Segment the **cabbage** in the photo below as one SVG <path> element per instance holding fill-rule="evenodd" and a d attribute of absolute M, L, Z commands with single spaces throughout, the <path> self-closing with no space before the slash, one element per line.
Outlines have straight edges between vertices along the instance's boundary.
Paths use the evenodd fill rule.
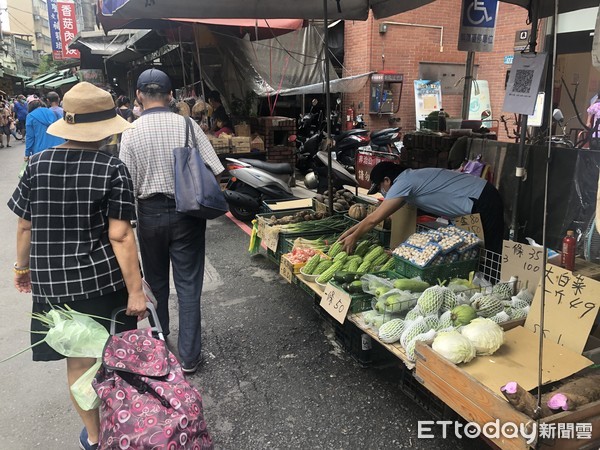
<path fill-rule="evenodd" d="M 433 342 L 432 349 L 450 361 L 456 364 L 471 361 L 476 355 L 476 351 L 471 341 L 456 331 L 440 332 Z"/>
<path fill-rule="evenodd" d="M 472 342 L 476 350 L 478 355 L 491 355 L 497 351 L 503 343 L 504 335 L 503 329 L 500 326 L 490 319 L 486 318 L 476 318 L 467 325 L 463 327 L 461 331 L 462 335 Z"/>

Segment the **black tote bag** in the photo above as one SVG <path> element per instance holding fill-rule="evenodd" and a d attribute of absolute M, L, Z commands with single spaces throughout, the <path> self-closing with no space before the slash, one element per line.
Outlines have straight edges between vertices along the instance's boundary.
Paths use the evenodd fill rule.
<path fill-rule="evenodd" d="M 204 219 L 214 219 L 228 212 L 228 205 L 220 187 L 211 169 L 204 161 L 200 153 L 190 117 L 185 117 L 186 123 L 186 138 L 185 147 L 173 148 L 174 160 L 174 187 L 177 212 Z M 188 145 L 190 132 L 192 137 L 192 146 Z"/>

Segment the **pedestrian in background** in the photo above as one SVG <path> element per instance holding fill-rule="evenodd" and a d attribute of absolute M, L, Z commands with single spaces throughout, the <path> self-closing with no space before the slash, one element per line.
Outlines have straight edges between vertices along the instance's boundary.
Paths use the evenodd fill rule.
<path fill-rule="evenodd" d="M 48 133 L 61 138 L 63 143 L 51 149 L 33 155 L 8 205 L 11 210 L 19 216 L 17 228 L 17 255 L 14 267 L 14 285 L 19 292 L 33 294 L 32 313 L 46 313 L 53 307 L 69 307 L 81 313 L 107 318 L 115 308 L 126 307 L 127 318 L 118 326 L 121 331 L 136 328 L 136 317 L 144 313 L 146 306 L 131 219 L 135 219 L 135 209 L 131 178 L 125 166 L 120 160 L 101 150 L 105 139 L 130 127 L 129 123 L 117 116 L 110 94 L 84 81 L 75 86 L 66 94 L 64 99 L 65 117 L 48 127 Z M 98 446 L 99 420 L 98 408 L 84 412 L 73 398 L 75 408 L 84 424 L 79 443 L 81 450 L 95 450 Z M 67 378 L 69 387 L 97 361 L 92 358 L 69 358 L 67 362 Z M 65 358 L 43 343 L 32 348 L 34 361 L 51 361 Z M 31 319 L 31 340 L 33 345 L 43 339 L 44 327 L 40 321 Z M 99 320 L 108 330 L 111 321 Z"/>
<path fill-rule="evenodd" d="M 28 112 L 26 124 L 25 153 L 25 157 L 27 158 L 41 151 L 64 143 L 64 139 L 47 133 L 48 127 L 63 117 L 45 107 L 40 99 L 35 98 L 28 102 Z"/>
<path fill-rule="evenodd" d="M 138 236 L 144 275 L 158 301 L 157 313 L 166 336 L 170 330 L 168 301 L 169 297 L 169 274 L 171 264 L 179 307 L 179 329 L 178 350 L 184 372 L 191 373 L 196 371 L 202 360 L 201 321 L 201 296 L 204 272 L 206 220 L 177 213 L 174 197 L 174 165 L 173 148 L 186 146 L 186 120 L 168 108 L 172 97 L 170 79 L 163 71 L 149 68 L 138 77 L 136 96 L 145 109 L 133 128 L 123 133 L 121 143 L 120 158 L 127 166 L 131 173 L 138 206 Z M 198 125 L 191 120 L 201 155 L 217 178 L 225 169 L 205 135 Z"/>
<path fill-rule="evenodd" d="M 26 101 L 24 95 L 20 94 L 17 98 L 15 102 L 13 107 L 16 121 L 15 126 L 16 124 L 16 130 L 20 133 L 22 137 L 25 137 L 25 129 L 27 114 L 28 113 Z"/>
<path fill-rule="evenodd" d="M 63 118 L 64 113 L 63 109 L 60 105 L 60 97 L 57 92 L 52 91 L 47 94 L 46 98 L 49 105 L 49 110 L 53 112 L 58 118 Z"/>
<path fill-rule="evenodd" d="M 11 129 L 10 129 L 12 118 L 12 114 L 9 103 L 3 99 L 0 103 L 0 148 L 4 148 L 2 136 L 6 136 L 6 147 L 11 147 L 10 144 Z"/>
<path fill-rule="evenodd" d="M 117 114 L 130 123 L 135 119 L 134 115 L 130 107 L 131 102 L 129 98 L 125 96 L 120 96 L 117 100 Z"/>

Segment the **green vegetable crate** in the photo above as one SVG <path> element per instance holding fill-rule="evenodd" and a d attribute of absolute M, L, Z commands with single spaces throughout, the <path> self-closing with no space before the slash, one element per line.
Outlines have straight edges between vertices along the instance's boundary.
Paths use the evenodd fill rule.
<path fill-rule="evenodd" d="M 431 284 L 435 284 L 440 280 L 449 280 L 455 278 L 469 278 L 469 273 L 473 271 L 477 271 L 479 264 L 479 258 L 446 264 L 433 265 L 422 268 L 414 264 L 395 255 L 393 255 L 395 263 L 395 272 L 405 278 L 413 278 L 419 276 L 423 280 Z"/>
<path fill-rule="evenodd" d="M 391 230 L 386 230 L 381 228 L 377 226 L 369 232 L 369 234 L 375 236 L 382 245 L 387 248 L 390 246 Z M 352 218 L 347 215 L 344 215 L 345 218 L 353 224 L 361 222 Z"/>
<path fill-rule="evenodd" d="M 371 309 L 373 296 L 367 293 L 362 293 L 356 294 L 348 293 L 351 299 L 350 307 L 348 311 L 349 314 L 354 313 L 363 312 Z M 341 285 L 334 281 L 328 282 L 335 287 L 345 292 Z"/>
<path fill-rule="evenodd" d="M 322 229 L 317 231 L 289 232 L 279 231 L 277 247 L 276 251 L 267 250 L 267 258 L 278 265 L 282 254 L 292 251 L 287 241 L 291 240 L 292 242 L 296 237 L 317 238 L 324 235 L 339 233 L 339 230 L 328 230 Z M 272 217 L 280 218 L 290 214 L 289 210 L 282 212 L 277 212 L 261 214 L 257 214 L 259 233 L 260 234 L 261 230 L 267 230 L 271 227 L 265 222 Z M 315 212 L 313 209 L 303 209 L 297 211 Z M 344 219 L 340 216 L 340 221 Z"/>

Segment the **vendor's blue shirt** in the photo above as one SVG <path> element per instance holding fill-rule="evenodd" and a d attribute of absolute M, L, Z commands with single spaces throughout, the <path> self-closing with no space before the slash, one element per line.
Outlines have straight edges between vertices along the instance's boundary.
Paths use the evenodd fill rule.
<path fill-rule="evenodd" d="M 396 178 L 385 197 L 386 199 L 403 197 L 406 202 L 430 213 L 451 218 L 472 213 L 473 201 L 478 199 L 486 185 L 486 181 L 472 175 L 439 168 L 424 168 L 415 170 L 406 169 Z"/>

